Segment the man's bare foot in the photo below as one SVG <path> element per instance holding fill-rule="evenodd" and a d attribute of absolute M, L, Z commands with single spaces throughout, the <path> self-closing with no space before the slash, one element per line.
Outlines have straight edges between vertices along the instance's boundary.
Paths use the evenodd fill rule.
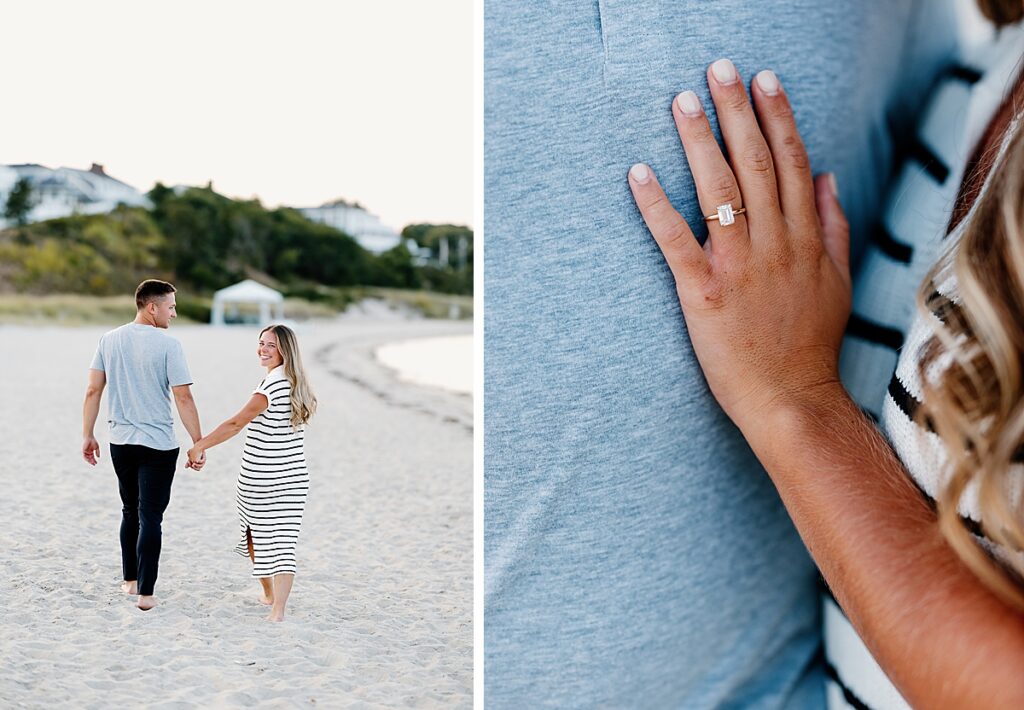
<path fill-rule="evenodd" d="M 148 596 L 142 595 L 138 598 L 137 606 L 140 610 L 147 611 L 153 608 L 157 605 L 157 601 L 155 597 L 151 595 Z"/>
<path fill-rule="evenodd" d="M 274 600 L 272 596 L 268 596 L 265 592 L 261 592 L 259 598 L 260 603 L 267 605 L 273 605 Z"/>
<path fill-rule="evenodd" d="M 265 618 L 269 621 L 278 622 L 283 622 L 284 618 L 284 611 L 272 610 L 270 614 Z"/>
<path fill-rule="evenodd" d="M 121 589 L 125 594 L 130 595 L 138 595 L 137 585 L 137 581 L 133 580 L 134 581 L 124 581 L 121 585 Z"/>

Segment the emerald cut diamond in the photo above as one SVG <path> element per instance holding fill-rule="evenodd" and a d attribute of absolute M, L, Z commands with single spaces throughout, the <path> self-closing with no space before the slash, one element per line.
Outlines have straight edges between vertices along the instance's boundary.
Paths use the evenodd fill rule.
<path fill-rule="evenodd" d="M 727 204 L 721 205 L 717 207 L 718 220 L 721 226 L 725 226 L 732 225 L 735 221 L 735 215 L 731 204 Z"/>

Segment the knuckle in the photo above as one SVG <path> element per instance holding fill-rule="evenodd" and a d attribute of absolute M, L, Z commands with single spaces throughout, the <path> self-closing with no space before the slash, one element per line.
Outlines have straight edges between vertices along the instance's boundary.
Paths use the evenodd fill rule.
<path fill-rule="evenodd" d="M 693 284 L 688 298 L 695 301 L 694 305 L 703 310 L 713 310 L 721 308 L 725 303 L 727 291 L 722 281 L 713 277 L 709 270 L 702 273 L 698 281 Z"/>
<path fill-rule="evenodd" d="M 660 211 L 669 206 L 667 198 L 662 191 L 645 191 L 641 200 L 639 200 L 639 206 L 644 213 L 650 212 L 655 213 Z"/>
<path fill-rule="evenodd" d="M 705 185 L 705 189 L 707 194 L 715 204 L 724 204 L 728 202 L 738 206 L 738 202 L 739 196 L 737 184 L 733 176 L 727 173 L 718 173 L 708 178 Z"/>
<path fill-rule="evenodd" d="M 815 262 L 823 255 L 824 247 L 822 240 L 816 232 L 807 238 L 801 239 L 794 244 L 793 248 L 796 252 L 795 256 L 802 262 Z"/>
<path fill-rule="evenodd" d="M 767 253 L 767 261 L 773 269 L 788 269 L 792 264 L 794 260 L 794 254 L 785 242 L 780 242 Z"/>
<path fill-rule="evenodd" d="M 662 191 L 658 190 L 646 198 L 640 206 L 641 211 L 645 214 L 649 214 L 653 220 L 660 220 L 665 213 L 674 211 L 672 204 Z"/>
<path fill-rule="evenodd" d="M 688 138 L 697 145 L 704 147 L 711 146 L 718 147 L 717 140 L 707 121 L 703 121 L 690 130 Z"/>
<path fill-rule="evenodd" d="M 763 102 L 758 105 L 758 112 L 762 113 L 775 119 L 788 119 L 791 115 L 791 109 L 788 102 L 783 95 L 777 95 L 774 100 Z"/>
<path fill-rule="evenodd" d="M 783 140 L 783 150 L 787 160 L 790 165 L 802 171 L 810 171 L 810 162 L 806 150 L 802 141 L 798 134 L 789 134 Z"/>
<path fill-rule="evenodd" d="M 667 248 L 674 250 L 686 246 L 684 240 L 692 238 L 687 227 L 679 220 L 667 223 L 661 231 L 661 238 Z"/>
<path fill-rule="evenodd" d="M 737 112 L 749 110 L 749 101 L 744 91 L 738 87 L 734 90 L 729 91 L 721 99 L 722 108 Z"/>
<path fill-rule="evenodd" d="M 742 155 L 742 160 L 743 164 L 747 170 L 760 176 L 774 174 L 774 168 L 771 154 L 766 145 L 760 142 L 754 142 L 747 146 Z"/>

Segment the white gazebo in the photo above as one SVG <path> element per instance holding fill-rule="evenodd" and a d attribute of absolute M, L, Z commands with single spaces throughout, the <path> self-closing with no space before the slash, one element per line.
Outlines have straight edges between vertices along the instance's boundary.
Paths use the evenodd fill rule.
<path fill-rule="evenodd" d="M 259 309 L 259 324 L 264 325 L 270 323 L 274 320 L 283 321 L 283 295 L 279 292 L 250 279 L 246 280 L 220 290 L 214 294 L 212 307 L 211 324 L 216 325 L 224 325 L 225 308 L 236 316 L 239 312 L 239 306 L 248 305 L 256 305 Z"/>

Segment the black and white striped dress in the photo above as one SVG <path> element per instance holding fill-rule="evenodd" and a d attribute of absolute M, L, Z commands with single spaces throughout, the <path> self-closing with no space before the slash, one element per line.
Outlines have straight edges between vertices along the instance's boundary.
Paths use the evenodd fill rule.
<path fill-rule="evenodd" d="M 248 557 L 247 530 L 251 534 L 255 559 L 253 577 L 268 577 L 281 573 L 296 574 L 296 546 L 309 486 L 309 476 L 305 461 L 303 428 L 294 429 L 290 422 L 292 411 L 290 400 L 291 387 L 282 365 L 270 371 L 253 393 L 263 393 L 268 398 L 268 407 L 250 422 L 247 429 L 237 487 L 237 501 L 242 536 L 234 551 Z"/>
<path fill-rule="evenodd" d="M 840 364 L 842 379 L 853 398 L 879 425 L 924 496 L 933 500 L 939 491 L 945 458 L 940 439 L 914 424 L 913 413 L 919 405 L 922 391 L 917 372 L 921 348 L 933 331 L 926 317 L 916 313 L 915 293 L 943 248 L 957 239 L 974 210 L 947 236 L 947 228 L 970 155 L 1006 96 L 1012 90 L 1024 56 L 1024 30 L 1017 26 L 1004 29 L 996 42 L 952 69 L 936 87 L 886 203 L 886 209 L 854 279 L 854 308 L 846 333 Z M 847 708 L 882 710 L 910 708 L 880 668 L 831 595 L 822 584 L 828 703 L 830 709 Z M 960 512 L 968 521 L 978 520 L 978 512 L 969 492 Z M 952 295 L 952 282 L 936 286 L 940 294 Z"/>

